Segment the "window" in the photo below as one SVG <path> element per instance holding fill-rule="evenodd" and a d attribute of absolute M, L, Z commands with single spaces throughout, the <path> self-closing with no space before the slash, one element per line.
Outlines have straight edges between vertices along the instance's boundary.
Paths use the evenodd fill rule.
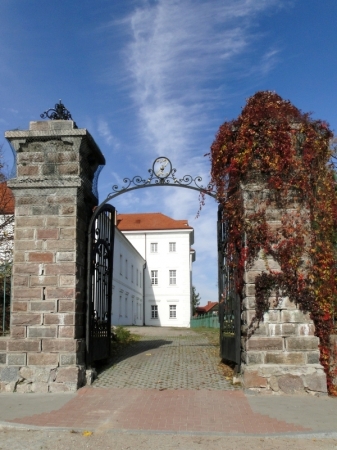
<path fill-rule="evenodd" d="M 151 319 L 158 319 L 158 306 L 156 305 L 151 305 Z"/>
<path fill-rule="evenodd" d="M 154 285 L 158 285 L 158 270 L 151 270 L 151 284 Z"/>
<path fill-rule="evenodd" d="M 169 270 L 169 284 L 172 285 L 176 285 L 176 270 Z"/>
<path fill-rule="evenodd" d="M 138 287 L 138 274 L 139 272 L 137 267 L 136 272 L 136 284 Z"/>
<path fill-rule="evenodd" d="M 120 275 L 122 275 L 122 263 L 123 257 L 121 253 L 120 258 Z"/>
<path fill-rule="evenodd" d="M 119 315 L 121 318 L 122 314 L 122 297 L 120 294 L 119 301 Z"/>
<path fill-rule="evenodd" d="M 133 278 L 135 277 L 133 277 L 134 267 L 135 266 L 131 265 L 131 281 L 133 284 L 134 280 Z"/>
<path fill-rule="evenodd" d="M 151 253 L 157 253 L 158 251 L 158 244 L 156 243 L 151 243 Z"/>
<path fill-rule="evenodd" d="M 169 305 L 169 318 L 172 319 L 176 319 L 176 305 Z"/>
<path fill-rule="evenodd" d="M 127 305 L 127 296 L 125 299 L 125 317 L 128 317 L 128 311 L 127 308 L 128 310 Z"/>
<path fill-rule="evenodd" d="M 140 284 L 141 289 L 142 287 L 142 273 L 140 270 L 139 276 Z"/>
<path fill-rule="evenodd" d="M 169 242 L 169 252 L 176 252 L 176 242 Z"/>
<path fill-rule="evenodd" d="M 128 276 L 128 260 L 125 260 L 125 277 L 127 280 Z"/>

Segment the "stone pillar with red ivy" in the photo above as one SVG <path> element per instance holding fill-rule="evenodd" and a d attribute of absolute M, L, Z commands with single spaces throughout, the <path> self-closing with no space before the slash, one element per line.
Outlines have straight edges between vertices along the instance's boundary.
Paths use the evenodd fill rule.
<path fill-rule="evenodd" d="M 334 245 L 337 227 L 337 213 L 336 186 L 333 168 L 330 164 L 332 153 L 329 145 L 332 134 L 326 123 L 313 119 L 273 92 L 260 92 L 249 98 L 238 119 L 222 124 L 211 148 L 212 179 L 225 212 L 224 220 L 228 221 L 230 229 L 227 262 L 239 261 L 237 291 L 241 298 L 242 314 L 242 379 L 246 388 L 255 390 L 289 393 L 304 392 L 337 394 L 332 372 L 330 336 L 333 330 L 333 314 L 336 295 L 336 262 Z"/>

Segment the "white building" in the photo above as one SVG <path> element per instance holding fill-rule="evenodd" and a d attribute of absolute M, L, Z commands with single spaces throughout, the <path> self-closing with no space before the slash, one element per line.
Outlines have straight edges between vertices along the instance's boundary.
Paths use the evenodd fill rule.
<path fill-rule="evenodd" d="M 117 219 L 117 227 L 145 260 L 146 266 L 144 273 L 144 317 L 143 321 L 144 325 L 186 327 L 190 326 L 192 285 L 192 263 L 195 259 L 195 253 L 191 246 L 194 241 L 194 233 L 193 228 L 189 226 L 186 220 L 174 220 L 160 213 L 145 213 L 141 214 L 118 214 Z M 126 260 L 120 253 L 117 257 L 122 261 Z M 113 323 L 115 324 L 115 317 Z"/>
<path fill-rule="evenodd" d="M 115 228 L 114 253 L 113 284 L 112 313 L 111 321 L 112 325 L 143 325 L 143 298 L 144 294 L 143 285 L 143 273 L 145 265 L 145 260 L 117 228 Z"/>

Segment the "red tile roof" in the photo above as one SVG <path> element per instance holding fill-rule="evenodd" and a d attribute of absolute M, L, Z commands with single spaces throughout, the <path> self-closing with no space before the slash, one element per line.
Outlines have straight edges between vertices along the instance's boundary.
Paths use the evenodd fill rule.
<path fill-rule="evenodd" d="M 117 226 L 119 230 L 124 231 L 151 230 L 160 230 L 183 229 L 187 229 L 192 230 L 193 228 L 189 226 L 187 220 L 176 220 L 169 217 L 161 213 L 137 213 L 133 214 L 117 214 Z"/>
<path fill-rule="evenodd" d="M 14 213 L 14 206 L 15 206 L 13 193 L 12 192 L 10 188 L 8 187 L 6 182 L 2 182 L 1 184 L 0 182 L 0 214 L 11 215 L 15 214 Z"/>
<path fill-rule="evenodd" d="M 196 307 L 196 310 L 197 312 L 206 313 L 213 309 L 217 304 L 218 306 L 218 302 L 214 302 L 208 301 L 207 305 L 203 306 L 200 306 Z"/>

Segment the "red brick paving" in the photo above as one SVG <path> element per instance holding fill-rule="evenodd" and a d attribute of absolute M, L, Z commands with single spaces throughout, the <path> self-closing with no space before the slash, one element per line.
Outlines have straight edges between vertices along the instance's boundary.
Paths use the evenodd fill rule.
<path fill-rule="evenodd" d="M 253 412 L 243 391 L 173 390 L 140 389 L 130 388 L 111 389 L 86 387 L 79 390 L 75 398 L 71 400 L 58 410 L 11 421 L 17 423 L 40 426 L 79 428 L 92 430 L 103 429 L 149 430 L 168 431 L 188 431 L 236 433 L 252 434 L 302 432 L 311 430 L 301 426 L 277 420 L 268 416 Z"/>

